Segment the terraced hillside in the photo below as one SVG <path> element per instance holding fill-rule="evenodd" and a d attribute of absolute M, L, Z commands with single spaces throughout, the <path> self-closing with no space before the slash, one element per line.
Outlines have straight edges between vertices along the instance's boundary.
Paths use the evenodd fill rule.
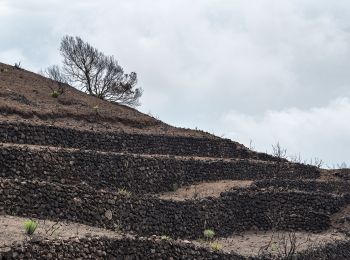
<path fill-rule="evenodd" d="M 70 88 L 57 99 L 50 96 L 48 84 L 56 84 L 33 73 L 0 64 L 0 224 L 0 259 L 229 259 L 273 259 L 290 257 L 293 253 L 293 259 L 349 259 L 350 201 L 349 171 L 345 169 L 329 171 L 252 151 L 233 141 L 219 138 L 203 132 L 175 128 L 127 107 L 101 101 Z M 31 236 L 24 235 L 23 223 L 27 219 L 35 219 L 39 224 L 38 230 Z M 101 110 L 97 115 L 91 108 L 97 104 Z"/>

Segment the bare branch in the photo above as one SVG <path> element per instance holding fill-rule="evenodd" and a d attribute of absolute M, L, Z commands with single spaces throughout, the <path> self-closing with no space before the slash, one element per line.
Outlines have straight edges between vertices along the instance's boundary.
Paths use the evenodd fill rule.
<path fill-rule="evenodd" d="M 58 90 L 56 90 L 50 86 L 51 90 L 54 91 L 58 91 L 59 94 L 63 94 L 65 89 L 65 87 L 68 83 L 68 80 L 61 70 L 57 65 L 53 65 L 53 66 L 47 68 L 44 73 L 46 76 L 56 82 L 58 86 Z"/>

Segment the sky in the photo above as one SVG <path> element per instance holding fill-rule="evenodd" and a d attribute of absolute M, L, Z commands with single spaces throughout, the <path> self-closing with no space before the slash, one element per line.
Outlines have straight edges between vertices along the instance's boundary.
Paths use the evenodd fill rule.
<path fill-rule="evenodd" d="M 62 60 L 58 51 L 61 38 L 65 35 L 79 36 L 106 54 L 115 56 L 126 72 L 138 72 L 138 85 L 144 89 L 139 110 L 153 115 L 170 124 L 181 127 L 201 129 L 239 142 L 258 151 L 271 153 L 273 145 L 279 142 L 289 156 L 299 155 L 306 160 L 318 158 L 325 162 L 324 167 L 335 167 L 344 162 L 350 166 L 350 41 L 350 2 L 346 0 L 328 1 L 322 0 L 177 0 L 38 0 L 0 0 L 0 62 L 11 64 L 20 61 L 24 68 L 35 72 L 54 64 L 60 64 Z"/>

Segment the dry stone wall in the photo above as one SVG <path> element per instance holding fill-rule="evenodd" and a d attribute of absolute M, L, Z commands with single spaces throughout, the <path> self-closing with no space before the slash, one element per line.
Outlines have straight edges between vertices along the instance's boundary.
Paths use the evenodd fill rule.
<path fill-rule="evenodd" d="M 213 228 L 218 236 L 226 236 L 255 227 L 262 230 L 267 230 L 272 228 L 317 231 L 326 230 L 330 224 L 330 215 L 340 210 L 348 202 L 344 197 L 321 193 L 263 191 L 255 190 L 239 190 L 222 193 L 221 197 L 196 200 L 179 201 L 161 200 L 155 197 L 124 196 L 125 194 L 97 191 L 85 185 L 68 186 L 35 181 L 6 180 L 0 179 L 0 213 L 21 216 L 57 220 L 68 220 L 111 229 L 120 229 L 134 232 L 140 235 L 149 236 L 154 234 L 161 235 L 167 235 L 171 237 L 190 238 L 196 239 L 202 236 L 203 229 Z"/>
<path fill-rule="evenodd" d="M 124 154 L 105 153 L 90 151 L 59 149 L 38 149 L 16 146 L 0 146 L 0 177 L 11 178 L 38 179 L 62 183 L 73 184 L 84 182 L 96 188 L 106 188 L 111 189 L 126 188 L 131 191 L 140 193 L 170 191 L 175 185 L 179 187 L 185 185 L 206 181 L 222 180 L 226 179 L 249 180 L 267 179 L 276 178 L 280 179 L 319 178 L 319 171 L 316 167 L 282 162 L 265 162 L 250 160 L 205 160 L 178 158 L 163 156 L 147 156 Z"/>
<path fill-rule="evenodd" d="M 350 259 L 350 240 L 345 240 L 347 241 L 339 241 L 321 246 L 321 247 L 308 250 L 305 252 L 299 253 L 295 259 L 302 260 L 326 260 L 330 259 L 339 260 L 346 260 Z"/>
<path fill-rule="evenodd" d="M 221 251 L 217 252 L 191 244 L 175 241 L 168 241 L 164 240 L 139 237 L 135 238 L 131 237 L 112 238 L 102 237 L 93 237 L 89 238 L 64 240 L 56 240 L 52 241 L 48 240 L 31 241 L 24 243 L 17 244 L 4 248 L 0 248 L 0 259 L 36 259 L 40 260 L 53 259 L 109 259 L 122 260 L 127 259 L 134 260 L 173 259 L 171 260 L 180 259 L 184 260 L 193 259 L 201 260 L 208 259 L 237 260 L 251 260 L 274 259 L 267 256 L 244 257 L 234 253 L 229 253 Z M 350 259 L 350 241 L 338 241 L 318 248 L 305 251 L 297 254 L 293 259 L 302 260 L 311 260 L 330 259 L 345 260 Z"/>
<path fill-rule="evenodd" d="M 128 237 L 118 238 L 98 238 L 95 237 L 91 238 L 64 240 L 59 240 L 53 241 L 45 240 L 15 245 L 6 249 L 2 254 L 0 250 L 0 259 L 90 259 L 108 259 L 123 260 L 128 259 L 132 260 L 155 259 L 181 259 L 185 260 L 192 259 L 202 260 L 207 259 L 238 260 L 247 259 L 234 253 L 216 252 L 200 247 L 185 243 L 143 238 L 132 238 Z"/>
<path fill-rule="evenodd" d="M 234 158 L 253 158 L 262 160 L 281 161 L 286 161 L 263 153 L 252 152 L 241 145 L 228 139 L 215 139 L 188 137 L 156 135 L 147 135 L 105 132 L 104 133 L 88 131 L 80 131 L 69 128 L 62 128 L 45 125 L 33 125 L 21 123 L 0 122 L 0 142 L 7 143 L 32 144 L 51 146 L 55 146 L 76 148 L 94 150 L 132 153 L 143 154 L 162 154 L 188 156 L 192 156 Z"/>

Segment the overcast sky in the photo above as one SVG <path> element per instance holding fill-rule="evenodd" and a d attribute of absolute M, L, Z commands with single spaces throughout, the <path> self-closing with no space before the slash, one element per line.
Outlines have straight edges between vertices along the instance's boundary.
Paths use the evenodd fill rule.
<path fill-rule="evenodd" d="M 0 61 L 11 64 L 21 61 L 24 68 L 35 72 L 50 65 L 62 62 L 58 50 L 62 35 L 78 35 L 108 55 L 114 55 L 127 72 L 134 71 L 138 73 L 140 86 L 144 89 L 140 111 L 151 113 L 166 122 L 181 127 L 199 128 L 249 145 L 251 139 L 256 150 L 271 152 L 271 144 L 278 142 L 292 155 L 300 153 L 304 159 L 319 157 L 331 166 L 345 162 L 350 166 L 350 2 L 346 0 L 329 1 L 323 0 L 184 0 L 27 0 L 0 0 Z"/>

